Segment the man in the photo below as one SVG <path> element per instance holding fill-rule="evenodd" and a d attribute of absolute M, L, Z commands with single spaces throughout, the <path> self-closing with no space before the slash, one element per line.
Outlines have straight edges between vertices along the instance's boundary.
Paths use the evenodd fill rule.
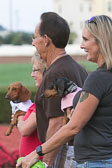
<path fill-rule="evenodd" d="M 36 102 L 37 122 L 37 126 L 41 142 L 45 142 L 47 140 L 58 130 L 59 130 L 62 125 L 63 119 L 63 113 L 61 110 L 61 100 L 59 97 L 46 99 L 48 98 L 42 98 L 41 96 L 45 90 L 54 79 L 60 77 L 66 77 L 70 80 L 75 82 L 79 87 L 82 87 L 84 81 L 87 76 L 87 74 L 85 70 L 74 60 L 70 56 L 66 54 L 65 48 L 67 44 L 69 38 L 70 30 L 68 25 L 66 21 L 61 17 L 57 14 L 53 12 L 46 12 L 48 13 L 43 13 L 41 16 L 41 20 L 40 22 L 36 27 L 33 40 L 32 45 L 35 46 L 40 55 L 42 59 L 46 61 L 48 67 L 44 75 L 44 77 L 40 87 L 39 88 L 37 92 L 35 102 Z M 57 149 L 51 153 L 47 154 L 43 157 L 43 161 L 53 168 L 63 168 L 64 166 L 64 162 L 66 157 L 64 156 L 65 152 L 62 154 L 64 146 L 60 149 Z M 33 157 L 32 156 L 29 162 L 30 154 L 26 159 L 24 158 L 22 165 L 28 165 L 30 166 L 35 162 Z M 41 154 L 41 151 L 37 152 L 39 151 L 37 150 L 42 148 L 37 148 L 36 152 Z M 61 160 L 59 159 L 60 157 L 61 155 Z"/>

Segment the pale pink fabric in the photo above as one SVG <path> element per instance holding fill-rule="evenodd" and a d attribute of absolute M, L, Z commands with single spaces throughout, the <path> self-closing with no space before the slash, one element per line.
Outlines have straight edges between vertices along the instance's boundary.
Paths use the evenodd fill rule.
<path fill-rule="evenodd" d="M 64 109 L 68 108 L 69 107 L 73 106 L 73 100 L 75 96 L 81 89 L 79 86 L 76 91 L 72 93 L 67 94 L 63 99 L 62 97 L 61 104 L 61 110 L 64 111 Z"/>

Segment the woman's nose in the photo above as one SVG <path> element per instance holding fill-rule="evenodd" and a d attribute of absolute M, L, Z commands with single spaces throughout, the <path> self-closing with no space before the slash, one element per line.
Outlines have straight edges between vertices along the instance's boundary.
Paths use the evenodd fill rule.
<path fill-rule="evenodd" d="M 31 75 L 31 77 L 34 77 L 34 74 L 32 70 Z"/>
<path fill-rule="evenodd" d="M 83 42 L 83 40 L 80 45 L 80 48 L 83 49 L 85 48 Z"/>

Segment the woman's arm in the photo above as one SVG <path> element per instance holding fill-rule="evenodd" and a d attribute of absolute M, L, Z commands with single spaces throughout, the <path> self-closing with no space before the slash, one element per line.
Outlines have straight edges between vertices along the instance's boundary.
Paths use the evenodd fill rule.
<path fill-rule="evenodd" d="M 48 140 L 44 143 L 42 145 L 42 153 L 46 154 L 56 149 L 62 145 L 63 144 L 67 142 L 71 137 L 76 135 L 85 125 L 90 119 L 95 111 L 98 105 L 99 101 L 96 97 L 91 94 L 87 92 L 83 91 L 80 96 L 79 101 L 75 109 L 70 121 L 65 126 L 61 127 L 59 131 L 58 131 Z M 31 168 L 29 167 L 35 163 L 35 162 L 39 160 L 39 155 L 35 152 L 37 151 L 33 151 L 33 152 L 25 157 L 24 158 L 18 165 L 17 163 L 17 167 L 21 166 L 21 165 L 25 168 Z"/>
<path fill-rule="evenodd" d="M 37 125 L 36 120 L 36 113 L 34 112 L 32 112 L 28 118 L 24 121 L 23 119 L 24 117 L 23 116 L 19 116 L 18 118 L 18 122 L 17 126 L 19 131 L 22 136 L 27 136 L 31 134 L 36 128 Z"/>
<path fill-rule="evenodd" d="M 42 152 L 46 154 L 60 146 L 69 140 L 69 138 L 76 135 L 85 125 L 90 119 L 95 111 L 98 105 L 99 101 L 95 96 L 87 92 L 83 91 L 80 96 L 79 101 L 74 111 L 70 121 L 64 126 L 53 136 L 47 141 L 43 144 L 42 145 Z"/>

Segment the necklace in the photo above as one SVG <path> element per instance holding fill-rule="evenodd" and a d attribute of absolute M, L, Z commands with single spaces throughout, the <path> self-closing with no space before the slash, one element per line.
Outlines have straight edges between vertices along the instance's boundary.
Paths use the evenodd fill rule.
<path fill-rule="evenodd" d="M 62 54 L 58 56 L 52 61 L 50 65 L 52 64 L 58 59 L 64 56 L 66 56 L 66 53 Z"/>

